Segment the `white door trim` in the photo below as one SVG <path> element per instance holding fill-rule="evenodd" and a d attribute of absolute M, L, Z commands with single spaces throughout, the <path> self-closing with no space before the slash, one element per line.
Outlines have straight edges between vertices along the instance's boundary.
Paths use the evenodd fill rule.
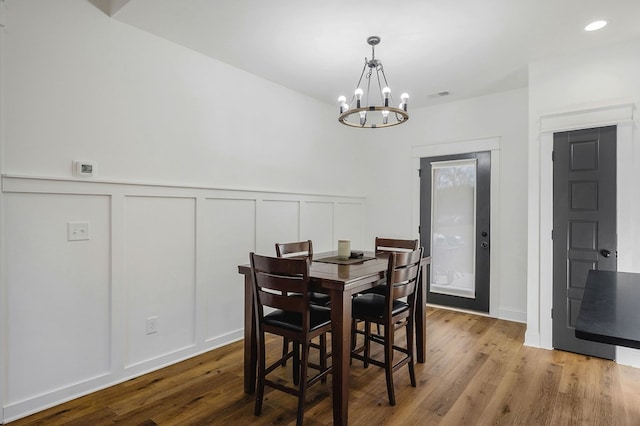
<path fill-rule="evenodd" d="M 525 345 L 552 349 L 552 328 L 551 311 L 553 300 L 553 250 L 551 236 L 553 220 L 553 165 L 551 159 L 553 147 L 553 134 L 557 132 L 613 125 L 617 125 L 617 229 L 622 230 L 632 230 L 634 221 L 632 204 L 635 184 L 629 177 L 633 176 L 633 103 L 617 103 L 611 105 L 545 114 L 539 116 L 539 129 L 535 132 L 533 141 L 530 145 L 528 247 L 527 320 L 527 331 L 525 335 Z M 640 264 L 633 265 L 634 232 L 618 232 L 618 270 L 631 271 L 639 268 Z"/>

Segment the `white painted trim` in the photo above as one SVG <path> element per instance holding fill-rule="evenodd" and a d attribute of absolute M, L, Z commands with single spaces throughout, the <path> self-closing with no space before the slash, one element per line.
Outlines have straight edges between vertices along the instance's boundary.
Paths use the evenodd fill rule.
<path fill-rule="evenodd" d="M 628 123 L 633 121 L 633 102 L 626 102 L 621 104 L 613 105 L 592 107 L 579 110 L 569 110 L 561 112 L 550 113 L 540 117 L 540 133 L 566 131 L 607 126 L 613 123 L 619 124 Z"/>
<path fill-rule="evenodd" d="M 105 188 L 99 192 L 95 194 L 105 193 L 113 186 L 132 186 L 143 188 L 150 192 L 159 187 L 164 195 L 168 189 L 174 188 L 178 190 L 194 190 L 223 191 L 232 194 L 257 193 L 266 194 L 276 194 L 284 196 L 286 201 L 298 196 L 321 197 L 329 197 L 350 199 L 355 198 L 364 199 L 363 196 L 348 194 L 331 194 L 291 191 L 268 188 L 253 188 L 209 186 L 194 184 L 180 184 L 157 182 L 143 182 L 97 179 L 79 179 L 56 177 L 39 176 L 8 174 L 1 174 L 2 182 L 2 192 L 39 192 L 29 188 L 40 188 L 45 181 L 51 186 L 56 182 L 60 183 L 61 188 L 75 187 L 80 188 L 88 187 L 97 188 Z M 246 198 L 246 195 L 229 195 L 230 198 Z M 65 182 L 67 186 L 62 186 Z"/>
<path fill-rule="evenodd" d="M 444 143 L 414 146 L 412 148 L 412 165 L 416 170 L 420 170 L 420 158 L 429 157 L 460 154 L 472 152 L 491 151 L 491 234 L 490 269 L 490 316 L 501 318 L 500 314 L 501 310 L 499 306 L 499 292 L 500 288 L 499 273 L 500 245 L 496 243 L 500 240 L 500 181 L 500 137 L 491 137 L 469 140 L 455 141 Z M 417 172 L 412 182 L 412 229 L 418 229 L 420 222 L 420 178 Z"/>
<path fill-rule="evenodd" d="M 618 229 L 628 229 L 629 232 L 618 232 L 618 270 L 635 271 L 640 272 L 640 264 L 633 262 L 634 232 L 630 232 L 634 226 L 632 199 L 638 194 L 637 184 L 629 177 L 634 176 L 634 156 L 638 150 L 633 150 L 634 104 L 626 102 L 580 109 L 544 114 L 539 117 L 539 129 L 534 135 L 530 146 L 529 195 L 529 232 L 528 247 L 529 255 L 527 317 L 527 329 L 524 345 L 552 349 L 552 328 L 551 309 L 553 302 L 553 247 L 551 236 L 553 221 L 553 164 L 551 159 L 554 132 L 613 125 L 617 125 L 617 217 Z M 640 364 L 640 350 L 630 358 L 628 349 L 618 348 L 617 353 L 624 355 L 621 363 Z"/>

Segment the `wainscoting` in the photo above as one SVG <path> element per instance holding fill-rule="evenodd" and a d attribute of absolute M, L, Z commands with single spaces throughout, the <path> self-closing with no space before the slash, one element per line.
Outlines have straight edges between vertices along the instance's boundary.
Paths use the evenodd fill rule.
<path fill-rule="evenodd" d="M 4 324 L 4 421 L 10 420 L 111 385 L 241 339 L 243 323 L 243 282 L 236 265 L 248 262 L 249 251 L 274 255 L 274 242 L 313 239 L 315 252 L 336 250 L 337 239 L 351 239 L 353 247 L 363 247 L 364 197 L 323 195 L 213 188 L 2 176 L 2 280 Z M 68 241 L 68 222 L 88 222 L 89 240 Z M 155 325 L 156 333 L 149 329 L 149 318 Z"/>

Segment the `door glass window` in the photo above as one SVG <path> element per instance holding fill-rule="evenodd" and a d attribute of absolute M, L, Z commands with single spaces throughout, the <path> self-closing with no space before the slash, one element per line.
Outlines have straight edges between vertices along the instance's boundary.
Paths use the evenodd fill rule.
<path fill-rule="evenodd" d="M 431 239 L 431 275 L 430 292 L 470 298 L 475 298 L 475 246 L 476 224 L 476 194 L 477 190 L 476 167 L 476 159 L 436 162 L 432 162 Z"/>

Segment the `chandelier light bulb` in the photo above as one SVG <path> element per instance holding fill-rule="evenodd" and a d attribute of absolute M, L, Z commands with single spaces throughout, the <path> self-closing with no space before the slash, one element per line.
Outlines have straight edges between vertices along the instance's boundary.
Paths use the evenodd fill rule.
<path fill-rule="evenodd" d="M 342 95 L 338 98 L 338 101 L 340 105 L 344 105 L 346 102 L 346 97 Z"/>
<path fill-rule="evenodd" d="M 401 98 L 402 102 L 406 104 L 409 98 L 409 95 L 405 92 L 406 93 L 402 93 Z"/>
<path fill-rule="evenodd" d="M 358 87 L 355 91 L 354 94 L 356 98 L 356 108 L 360 108 L 361 106 L 361 99 L 364 92 L 362 91 L 364 90 Z"/>
<path fill-rule="evenodd" d="M 385 86 L 382 90 L 382 94 L 384 98 L 384 106 L 387 107 L 389 106 L 389 99 L 391 91 L 391 90 L 389 87 Z"/>
<path fill-rule="evenodd" d="M 383 119 L 383 124 L 388 124 L 388 122 L 389 110 L 382 110 L 381 112 Z"/>
<path fill-rule="evenodd" d="M 366 117 L 367 115 L 366 111 L 361 111 L 359 112 L 360 120 L 360 125 L 362 126 L 364 125 L 366 121 Z"/>

